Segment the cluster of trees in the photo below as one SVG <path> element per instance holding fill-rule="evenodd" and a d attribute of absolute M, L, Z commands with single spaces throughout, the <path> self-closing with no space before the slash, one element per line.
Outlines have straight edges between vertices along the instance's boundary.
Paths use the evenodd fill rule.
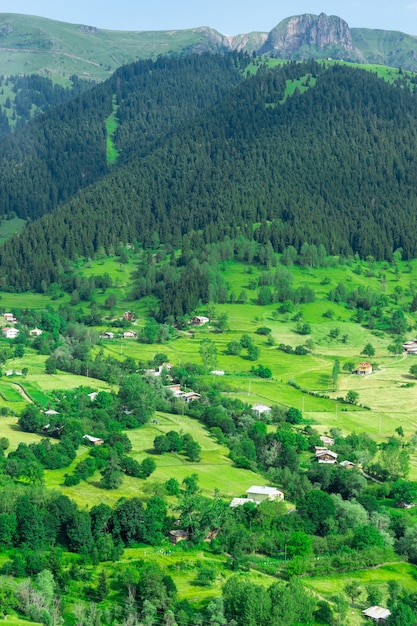
<path fill-rule="evenodd" d="M 155 437 L 153 444 L 153 448 L 156 454 L 162 454 L 165 452 L 174 452 L 183 454 L 192 462 L 199 462 L 201 458 L 201 447 L 199 443 L 193 439 L 193 438 L 189 433 L 182 435 L 175 431 L 170 431 L 164 435 L 159 435 Z"/>
<path fill-rule="evenodd" d="M 31 75 L 22 75 L 0 76 L 0 92 L 3 96 L 4 104 L 0 109 L 0 138 L 10 133 L 12 129 L 20 129 L 35 115 L 46 112 L 53 108 L 78 96 L 96 84 L 88 80 L 81 80 L 75 75 L 69 76 L 70 86 L 64 87 L 54 82 L 50 79 L 36 74 Z M 4 92 L 5 88 L 12 94 L 4 99 Z"/>
<path fill-rule="evenodd" d="M 65 485 L 77 485 L 82 480 L 87 480 L 97 471 L 102 472 L 101 487 L 108 489 L 114 489 L 120 486 L 124 475 L 145 479 L 155 470 L 156 464 L 152 458 L 148 458 L 139 463 L 128 455 L 132 448 L 130 441 L 122 430 L 128 428 L 135 428 L 146 423 L 152 416 L 157 404 L 157 394 L 155 389 L 138 374 L 128 374 L 123 378 L 117 395 L 106 392 L 99 392 L 93 401 L 89 398 L 89 388 L 81 388 L 63 393 L 57 393 L 57 414 L 47 416 L 33 404 L 28 404 L 19 417 L 19 425 L 23 431 L 41 434 L 45 437 L 38 443 L 26 444 L 20 443 L 16 450 L 9 453 L 7 457 L 2 459 L 2 472 L 14 478 L 23 478 L 32 483 L 42 483 L 44 469 L 55 469 L 67 467 L 75 460 L 77 449 L 83 444 L 87 444 L 84 434 L 103 440 L 103 445 L 91 446 L 89 458 L 78 463 L 73 474 L 65 476 Z M 58 444 L 52 441 L 58 438 Z"/>

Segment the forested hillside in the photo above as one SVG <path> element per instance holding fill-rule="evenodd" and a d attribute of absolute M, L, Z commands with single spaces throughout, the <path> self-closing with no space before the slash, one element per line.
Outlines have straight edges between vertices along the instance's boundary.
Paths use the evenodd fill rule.
<path fill-rule="evenodd" d="M 93 255 L 100 249 L 107 251 L 121 243 L 137 242 L 149 248 L 156 239 L 176 247 L 187 233 L 192 247 L 242 233 L 251 236 L 253 223 L 263 223 L 257 236 L 261 243 L 271 242 L 274 251 L 283 251 L 289 244 L 299 250 L 303 242 L 325 245 L 328 252 L 390 259 L 394 250 L 402 247 L 404 258 L 415 257 L 416 214 L 414 192 L 417 181 L 415 158 L 417 97 L 399 80 L 392 86 L 370 73 L 344 66 L 294 62 L 272 69 L 262 67 L 254 76 L 245 70 L 250 58 L 243 56 L 200 56 L 143 62 L 122 68 L 106 83 L 27 125 L 19 134 L 0 143 L 1 202 L 5 212 L 14 211 L 20 216 L 34 218 L 49 212 L 4 246 L 0 255 L 2 285 L 18 290 L 38 289 L 57 280 L 64 260 Z M 106 159 L 105 119 L 114 112 L 118 125 L 113 137 L 120 159 L 110 172 Z"/>

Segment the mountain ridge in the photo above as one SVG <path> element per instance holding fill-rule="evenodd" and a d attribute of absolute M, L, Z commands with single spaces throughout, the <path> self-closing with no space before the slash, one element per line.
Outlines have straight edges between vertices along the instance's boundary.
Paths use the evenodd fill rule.
<path fill-rule="evenodd" d="M 71 24 L 34 16 L 0 12 L 0 73 L 6 76 L 35 73 L 50 77 L 57 82 L 66 83 L 71 74 L 97 81 L 105 80 L 119 66 L 144 58 L 155 58 L 161 54 L 177 54 L 195 52 L 223 52 L 233 50 L 276 56 L 286 59 L 331 58 L 366 63 L 377 63 L 417 71 L 417 37 L 397 31 L 387 31 L 375 29 L 352 28 L 339 16 L 305 14 L 286 18 L 273 27 L 269 33 L 256 31 L 234 35 L 225 35 L 208 26 L 201 26 L 190 29 L 163 31 L 131 31 L 107 30 L 83 24 Z"/>

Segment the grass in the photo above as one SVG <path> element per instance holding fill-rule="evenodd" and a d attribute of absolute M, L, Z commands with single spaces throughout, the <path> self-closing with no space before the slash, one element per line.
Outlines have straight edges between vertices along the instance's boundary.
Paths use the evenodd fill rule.
<path fill-rule="evenodd" d="M 131 566 L 142 560 L 155 562 L 163 568 L 173 579 L 177 587 L 180 597 L 193 602 L 203 602 L 214 596 L 220 595 L 222 588 L 226 581 L 234 573 L 228 566 L 226 557 L 213 555 L 202 550 L 194 550 L 184 549 L 182 545 L 174 546 L 168 544 L 161 549 L 148 546 L 126 549 L 122 558 L 122 564 Z M 217 574 L 215 582 L 210 586 L 205 588 L 194 585 L 193 581 L 197 573 L 197 566 L 198 562 L 215 569 Z M 238 575 L 255 584 L 270 585 L 275 582 L 276 578 L 252 570 Z"/>
<path fill-rule="evenodd" d="M 148 424 L 142 428 L 132 430 L 127 433 L 132 443 L 133 449 L 131 456 L 140 462 L 151 453 L 154 437 L 173 429 L 183 433 L 189 433 L 202 446 L 201 463 L 188 462 L 183 455 L 169 453 L 153 456 L 157 466 L 156 471 L 145 481 L 125 476 L 122 486 L 113 492 L 102 490 L 98 485 L 101 476 L 97 473 L 87 482 L 82 482 L 74 487 L 62 487 L 65 474 L 72 472 L 77 462 L 88 456 L 88 448 L 83 446 L 79 449 L 76 461 L 68 468 L 46 472 L 46 483 L 49 488 L 58 488 L 84 508 L 86 501 L 90 507 L 103 502 L 112 505 L 121 497 L 131 497 L 138 496 L 146 499 L 151 496 L 158 484 L 174 476 L 180 483 L 187 476 L 197 472 L 199 479 L 199 485 L 203 494 L 210 497 L 217 489 L 223 497 L 229 500 L 238 495 L 243 495 L 250 486 L 259 482 L 260 477 L 253 472 L 234 467 L 228 456 L 228 449 L 211 438 L 205 428 L 198 422 L 186 416 L 156 413 L 157 424 Z M 0 436 L 3 434 L 0 421 Z"/>
<path fill-rule="evenodd" d="M 24 219 L 18 218 L 17 217 L 9 220 L 2 220 L 0 226 L 0 244 L 13 236 L 13 235 L 22 231 L 26 223 Z"/>
<path fill-rule="evenodd" d="M 417 591 L 417 570 L 416 566 L 408 563 L 393 563 L 375 568 L 344 573 L 340 573 L 324 577 L 302 577 L 301 580 L 305 587 L 314 592 L 319 598 L 331 602 L 334 595 L 342 591 L 346 583 L 357 582 L 364 591 L 364 586 L 370 583 L 380 588 L 384 597 L 380 606 L 386 606 L 388 595 L 388 581 L 393 580 L 397 581 L 407 592 L 414 593 Z M 361 611 L 370 606 L 366 601 L 366 595 L 363 593 L 355 603 L 355 608 L 349 608 L 349 624 L 352 626 L 358 626 L 363 623 L 363 617 Z"/>
<path fill-rule="evenodd" d="M 106 146 L 107 162 L 111 165 L 115 164 L 118 158 L 119 153 L 114 144 L 113 140 L 114 134 L 118 126 L 117 111 L 117 107 L 114 95 L 113 100 L 113 107 L 114 109 L 112 113 L 105 122 L 107 134 L 106 142 Z"/>

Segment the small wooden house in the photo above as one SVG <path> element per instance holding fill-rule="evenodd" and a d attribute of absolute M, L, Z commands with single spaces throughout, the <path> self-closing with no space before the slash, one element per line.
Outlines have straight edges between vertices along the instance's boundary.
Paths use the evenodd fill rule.
<path fill-rule="evenodd" d="M 333 464 L 337 463 L 337 459 L 338 455 L 330 450 L 324 449 L 326 450 L 316 452 L 316 458 L 320 464 L 321 463 Z"/>

